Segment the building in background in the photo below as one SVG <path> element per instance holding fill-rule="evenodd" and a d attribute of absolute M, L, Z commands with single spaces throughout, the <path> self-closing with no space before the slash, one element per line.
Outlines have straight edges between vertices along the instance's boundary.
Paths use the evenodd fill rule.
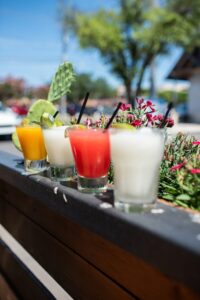
<path fill-rule="evenodd" d="M 190 85 L 188 97 L 188 112 L 189 118 L 191 121 L 200 123 L 200 47 L 194 49 L 191 53 L 183 53 L 183 54 L 178 61 L 168 76 L 168 79 L 179 80 L 188 80 L 190 81 Z"/>

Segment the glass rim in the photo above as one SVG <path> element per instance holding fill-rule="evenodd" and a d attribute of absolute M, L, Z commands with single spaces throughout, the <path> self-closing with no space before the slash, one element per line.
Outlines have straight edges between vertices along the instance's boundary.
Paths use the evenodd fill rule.
<path fill-rule="evenodd" d="M 14 127 L 19 128 L 41 128 L 42 130 L 42 127 L 38 124 L 19 124 Z"/>
<path fill-rule="evenodd" d="M 44 127 L 43 129 L 41 126 L 42 130 L 59 130 L 64 129 L 70 126 L 71 125 L 63 125 L 59 126 L 54 126 L 47 128 Z"/>
<path fill-rule="evenodd" d="M 104 132 L 108 131 L 107 129 L 103 128 L 99 128 L 89 127 L 85 126 L 85 128 L 81 128 L 71 125 L 73 126 L 69 126 L 68 130 L 73 131 L 83 131 L 81 132 L 88 131 L 99 131 Z"/>
<path fill-rule="evenodd" d="M 138 132 L 141 132 L 141 134 L 149 134 L 150 132 L 154 132 L 163 133 L 167 130 L 165 128 L 149 127 L 133 128 L 135 129 L 127 128 L 112 128 L 112 127 L 107 130 L 111 133 L 119 132 L 120 133 L 124 133 L 122 132 L 127 133 L 134 134 Z"/>

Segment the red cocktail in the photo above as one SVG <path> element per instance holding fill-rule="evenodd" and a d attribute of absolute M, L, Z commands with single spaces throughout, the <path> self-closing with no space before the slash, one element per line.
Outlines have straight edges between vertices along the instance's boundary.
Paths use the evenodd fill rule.
<path fill-rule="evenodd" d="M 84 191 L 91 192 L 101 190 L 106 188 L 107 176 L 110 164 L 110 148 L 109 137 L 108 132 L 104 131 L 100 129 L 72 129 L 74 128 L 68 130 L 71 145 L 73 153 L 78 176 L 79 189 Z"/>

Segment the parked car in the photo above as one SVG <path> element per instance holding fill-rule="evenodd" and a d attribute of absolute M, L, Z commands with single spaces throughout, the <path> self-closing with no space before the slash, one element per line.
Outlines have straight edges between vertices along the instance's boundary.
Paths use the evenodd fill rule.
<path fill-rule="evenodd" d="M 10 135 L 14 132 L 15 128 L 15 126 L 19 124 L 21 121 L 21 117 L 20 117 L 9 108 L 4 107 L 0 102 L 0 136 L 9 135 Z"/>

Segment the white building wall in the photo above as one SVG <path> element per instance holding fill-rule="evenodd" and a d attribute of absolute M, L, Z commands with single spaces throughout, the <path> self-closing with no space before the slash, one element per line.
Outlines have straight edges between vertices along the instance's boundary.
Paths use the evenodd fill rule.
<path fill-rule="evenodd" d="M 190 79 L 191 85 L 190 85 L 188 101 L 188 109 L 189 115 L 192 121 L 200 123 L 200 71 L 199 73 L 193 74 L 191 78 Z"/>

